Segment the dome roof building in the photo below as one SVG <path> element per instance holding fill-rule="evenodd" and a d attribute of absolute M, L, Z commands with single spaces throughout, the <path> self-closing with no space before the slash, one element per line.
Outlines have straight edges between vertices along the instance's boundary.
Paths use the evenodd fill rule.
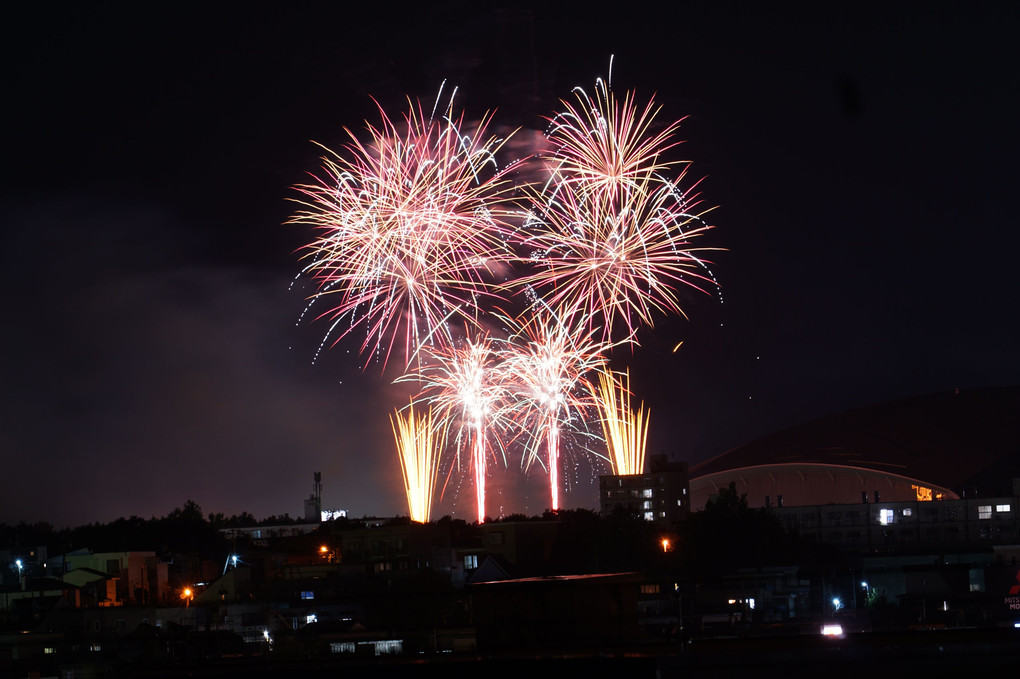
<path fill-rule="evenodd" d="M 1020 476 L 1020 387 L 952 391 L 879 404 L 823 418 L 762 438 L 690 467 L 691 509 L 702 509 L 711 496 L 733 483 L 751 507 L 787 506 L 940 500 L 979 496 L 1010 496 L 1017 493 L 1012 481 Z"/>

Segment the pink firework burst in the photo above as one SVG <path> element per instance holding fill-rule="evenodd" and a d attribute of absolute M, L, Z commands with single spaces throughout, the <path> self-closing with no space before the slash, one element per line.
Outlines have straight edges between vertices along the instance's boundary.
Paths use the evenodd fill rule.
<path fill-rule="evenodd" d="M 365 333 L 361 352 L 382 355 L 383 367 L 397 345 L 401 345 L 408 362 L 424 341 L 447 342 L 450 318 L 476 319 L 478 296 L 491 295 L 491 271 L 509 260 L 504 242 L 509 210 L 502 205 L 511 187 L 506 177 L 514 166 L 498 169 L 494 155 L 504 141 L 487 136 L 488 115 L 469 134 L 462 131 L 463 117 L 452 119 L 452 99 L 446 116 L 426 116 L 420 104 L 411 103 L 401 133 L 380 106 L 380 125 L 367 124 L 368 140 L 365 144 L 347 129 L 352 141 L 339 153 L 328 151 L 322 162 L 322 173 L 311 183 L 298 186 L 300 209 L 290 221 L 315 228 L 316 236 L 303 250 L 302 256 L 310 261 L 301 272 L 318 283 L 311 302 L 329 299 L 330 309 L 319 315 L 333 320 L 325 338 L 335 336 L 334 343 L 360 326 Z"/>
<path fill-rule="evenodd" d="M 715 283 L 701 253 L 712 248 L 696 248 L 691 242 L 710 228 L 673 184 L 661 183 L 656 187 L 647 181 L 623 200 L 608 199 L 605 193 L 578 194 L 565 185 L 550 203 L 538 203 L 526 226 L 523 244 L 530 249 L 535 271 L 515 281 L 515 285 L 529 285 L 564 318 L 573 318 L 590 328 L 597 328 L 608 341 L 615 326 L 622 323 L 631 338 L 640 324 L 653 325 L 655 312 L 684 314 L 677 290 L 683 285 L 702 291 Z"/>
<path fill-rule="evenodd" d="M 506 426 L 502 421 L 502 412 L 505 406 L 505 390 L 499 366 L 500 358 L 489 336 L 483 335 L 476 339 L 468 339 L 457 345 L 443 345 L 426 349 L 417 372 L 403 376 L 397 381 L 417 381 L 423 386 L 417 399 L 430 403 L 445 423 L 446 431 L 453 433 L 459 461 L 461 451 L 468 451 L 469 465 L 474 474 L 478 523 L 485 521 L 485 492 L 488 461 L 488 444 L 491 438 L 495 450 L 505 451 L 498 432 Z"/>
<path fill-rule="evenodd" d="M 533 272 L 514 281 L 513 286 L 531 288 L 563 317 L 599 330 L 606 341 L 613 336 L 613 329 L 623 323 L 628 338 L 633 338 L 638 325 L 652 325 L 656 312 L 683 314 L 678 291 L 684 285 L 702 291 L 715 282 L 701 253 L 712 248 L 695 247 L 691 241 L 709 229 L 694 188 L 680 189 L 686 170 L 673 180 L 664 175 L 681 163 L 664 161 L 664 154 L 679 143 L 674 139 L 680 120 L 665 126 L 658 134 L 651 131 L 658 109 L 651 100 L 643 109 L 635 105 L 633 93 L 618 101 L 603 80 L 598 80 L 595 98 L 576 88 L 578 106 L 564 103 L 565 110 L 553 118 L 550 133 L 549 180 L 532 197 L 532 209 L 518 237 L 534 265 Z"/>
<path fill-rule="evenodd" d="M 583 426 L 582 412 L 591 405 L 592 387 L 586 375 L 605 364 L 608 345 L 594 338 L 592 332 L 566 325 L 543 305 L 538 305 L 538 313 L 526 316 L 515 323 L 516 331 L 506 345 L 502 370 L 506 385 L 510 411 L 520 429 L 530 433 L 522 463 L 527 471 L 534 460 L 545 465 L 550 477 L 551 509 L 559 509 L 559 485 L 561 436 L 564 431 Z M 544 463 L 539 451 L 544 445 L 545 453 Z"/>
<path fill-rule="evenodd" d="M 646 190 L 649 178 L 669 171 L 684 161 L 665 161 L 666 153 L 681 142 L 675 138 L 681 121 L 674 121 L 653 134 L 653 124 L 660 109 L 651 98 L 642 110 L 636 105 L 633 92 L 629 92 L 622 101 L 617 100 L 606 82 L 600 79 L 596 83 L 594 98 L 581 88 L 575 88 L 576 104 L 563 100 L 563 110 L 551 119 L 548 140 L 552 150 L 550 157 L 552 186 L 568 186 L 583 199 L 590 194 L 602 194 L 608 199 L 618 198 L 632 192 Z"/>

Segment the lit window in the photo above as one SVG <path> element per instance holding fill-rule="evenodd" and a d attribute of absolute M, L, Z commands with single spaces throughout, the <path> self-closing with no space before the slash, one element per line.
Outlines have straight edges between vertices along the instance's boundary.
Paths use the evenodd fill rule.
<path fill-rule="evenodd" d="M 648 511 L 644 513 L 644 520 L 649 521 L 653 521 L 654 519 L 654 512 Z"/>
<path fill-rule="evenodd" d="M 907 517 L 911 516 L 912 514 L 912 509 L 910 508 L 904 508 L 902 511 L 902 516 Z"/>
<path fill-rule="evenodd" d="M 643 502 L 642 509 L 647 510 L 652 509 L 653 505 L 652 501 L 648 500 L 647 500 Z"/>
<path fill-rule="evenodd" d="M 464 569 L 476 569 L 478 566 L 478 559 L 477 555 L 472 554 L 470 555 L 465 555 L 464 560 Z"/>
<path fill-rule="evenodd" d="M 642 594 L 660 594 L 660 586 L 657 584 L 642 584 L 640 590 Z"/>
<path fill-rule="evenodd" d="M 992 518 L 992 505 L 980 505 L 978 508 L 978 516 L 979 520 L 984 520 Z"/>
<path fill-rule="evenodd" d="M 642 490 L 642 492 L 641 497 L 646 498 L 650 498 L 653 496 L 653 492 L 651 488 L 646 488 Z"/>
<path fill-rule="evenodd" d="M 374 651 L 376 656 L 380 655 L 399 654 L 403 652 L 403 640 L 381 640 L 377 641 L 367 642 L 369 644 L 374 645 Z M 367 643 L 365 642 L 358 642 L 361 643 Z"/>
<path fill-rule="evenodd" d="M 315 596 L 314 595 L 314 591 L 301 591 L 300 596 L 301 600 L 314 600 Z"/>
<path fill-rule="evenodd" d="M 996 512 L 1011 512 L 1011 504 L 1000 504 L 996 506 Z"/>
<path fill-rule="evenodd" d="M 56 652 L 56 648 L 54 647 L 44 647 L 44 654 L 55 654 Z"/>
<path fill-rule="evenodd" d="M 880 525 L 887 525 L 891 524 L 894 520 L 894 513 L 892 509 L 880 509 L 879 520 Z"/>
<path fill-rule="evenodd" d="M 306 624 L 310 624 L 318 622 L 317 621 L 317 615 L 315 614 L 310 614 L 306 616 L 306 621 L 305 619 Z"/>
<path fill-rule="evenodd" d="M 331 653 L 355 653 L 355 644 L 352 642 L 330 642 L 330 649 Z"/>

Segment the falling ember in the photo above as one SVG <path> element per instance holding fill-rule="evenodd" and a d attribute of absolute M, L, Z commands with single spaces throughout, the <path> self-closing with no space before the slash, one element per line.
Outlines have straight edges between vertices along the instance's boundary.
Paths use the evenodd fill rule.
<path fill-rule="evenodd" d="M 413 403 L 409 406 L 406 418 L 398 409 L 390 419 L 398 451 L 411 520 L 424 523 L 428 522 L 430 518 L 432 498 L 438 475 L 440 451 L 438 444 L 441 439 L 441 433 L 429 407 L 427 414 L 416 417 Z"/>
<path fill-rule="evenodd" d="M 629 371 L 624 374 L 624 381 L 618 381 L 609 373 L 602 371 L 599 375 L 599 385 L 595 395 L 597 405 L 601 415 L 602 430 L 608 446 L 615 475 L 633 475 L 643 473 L 649 415 L 642 402 L 636 413 L 631 406 L 631 397 Z"/>

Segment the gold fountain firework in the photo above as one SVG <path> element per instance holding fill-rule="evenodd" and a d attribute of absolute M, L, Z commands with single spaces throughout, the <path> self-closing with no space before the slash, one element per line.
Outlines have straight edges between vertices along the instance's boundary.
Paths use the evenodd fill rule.
<path fill-rule="evenodd" d="M 601 415 L 602 430 L 608 447 L 615 474 L 620 475 L 633 475 L 643 473 L 649 415 L 642 402 L 636 412 L 631 405 L 631 394 L 628 370 L 620 381 L 604 370 L 599 373 L 599 385 L 595 396 Z"/>
<path fill-rule="evenodd" d="M 439 459 L 441 451 L 437 445 L 442 438 L 442 433 L 430 407 L 425 415 L 415 416 L 413 401 L 409 406 L 406 418 L 398 409 L 390 419 L 398 451 L 411 520 L 418 522 L 427 523 L 430 519 L 432 497 L 438 476 Z"/>

